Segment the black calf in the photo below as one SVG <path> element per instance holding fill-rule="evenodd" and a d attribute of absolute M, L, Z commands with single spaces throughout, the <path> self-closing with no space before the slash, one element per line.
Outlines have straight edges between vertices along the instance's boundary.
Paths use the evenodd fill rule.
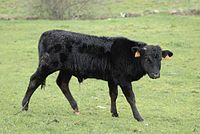
<path fill-rule="evenodd" d="M 138 111 L 135 102 L 135 96 L 132 90 L 131 82 L 138 80 L 146 74 L 148 74 L 150 78 L 154 79 L 160 77 L 161 62 L 162 57 L 170 57 L 174 54 L 168 50 L 164 51 L 163 52 L 159 46 L 148 45 L 145 43 L 130 40 L 125 38 L 117 37 L 114 38 L 110 37 L 99 37 L 64 31 L 60 30 L 51 30 L 53 31 L 48 31 L 42 34 L 39 43 L 39 65 L 35 73 L 31 76 L 30 80 L 29 85 L 24 98 L 22 102 L 23 110 L 28 110 L 28 106 L 30 99 L 32 95 L 39 85 L 44 86 L 46 77 L 52 73 L 56 71 L 60 71 L 56 82 L 74 110 L 76 114 L 79 114 L 79 110 L 76 102 L 71 93 L 69 89 L 69 82 L 72 76 L 78 77 L 77 78 L 80 83 L 87 78 L 94 78 L 103 80 L 108 81 L 109 92 L 111 100 L 111 112 L 113 117 L 118 117 L 116 105 L 116 101 L 118 93 L 117 85 L 120 86 L 132 110 L 134 118 L 139 121 L 143 121 L 143 120 Z"/>

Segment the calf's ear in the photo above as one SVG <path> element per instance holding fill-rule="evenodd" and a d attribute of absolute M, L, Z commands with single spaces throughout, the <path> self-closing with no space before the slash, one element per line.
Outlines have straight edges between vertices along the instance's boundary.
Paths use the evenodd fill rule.
<path fill-rule="evenodd" d="M 167 50 L 163 50 L 162 53 L 162 57 L 165 59 L 171 59 L 173 55 L 173 53 L 171 51 Z"/>
<path fill-rule="evenodd" d="M 141 56 L 140 52 L 139 47 L 132 47 L 131 50 L 135 58 L 137 58 Z"/>

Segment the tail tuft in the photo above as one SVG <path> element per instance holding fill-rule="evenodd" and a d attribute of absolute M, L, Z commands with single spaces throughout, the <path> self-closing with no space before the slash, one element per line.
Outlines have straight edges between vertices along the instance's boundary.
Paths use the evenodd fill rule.
<path fill-rule="evenodd" d="M 45 89 L 46 83 L 46 78 L 41 84 L 41 89 Z"/>

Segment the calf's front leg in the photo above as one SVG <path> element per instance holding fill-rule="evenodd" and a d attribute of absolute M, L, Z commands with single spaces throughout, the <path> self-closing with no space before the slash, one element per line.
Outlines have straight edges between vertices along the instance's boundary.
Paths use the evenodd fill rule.
<path fill-rule="evenodd" d="M 137 109 L 136 105 L 135 96 L 132 90 L 132 86 L 131 83 L 126 83 L 124 84 L 120 84 L 120 86 L 122 90 L 122 91 L 131 107 L 132 112 L 134 117 L 137 121 L 143 121 L 143 119 Z"/>

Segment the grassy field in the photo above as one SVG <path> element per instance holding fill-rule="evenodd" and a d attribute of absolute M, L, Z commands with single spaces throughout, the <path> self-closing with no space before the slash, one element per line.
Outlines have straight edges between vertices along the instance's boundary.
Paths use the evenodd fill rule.
<path fill-rule="evenodd" d="M 92 12 L 95 14 L 96 18 L 109 17 L 115 16 L 116 17 L 120 17 L 120 12 L 137 12 L 141 13 L 148 10 L 152 11 L 155 10 L 163 11 L 167 11 L 175 9 L 198 9 L 200 6 L 200 1 L 198 0 L 102 0 L 101 2 L 97 2 L 97 4 L 93 4 Z M 0 0 L 0 17 L 3 16 L 7 16 L 23 18 L 23 17 L 30 16 L 28 1 L 31 1 L 29 0 Z"/>
<path fill-rule="evenodd" d="M 199 60 L 200 40 L 200 17 L 190 16 L 179 16 L 154 15 L 136 18 L 124 19 L 117 19 L 86 21 L 49 21 L 45 20 L 29 21 L 22 20 L 14 21 L 0 21 L 0 110 L 0 133 L 5 134 L 41 134 L 74 133 L 81 134 L 92 133 L 96 134 L 101 133 L 122 133 L 165 134 L 200 133 L 200 75 L 199 68 L 200 64 Z M 91 34 L 97 35 L 114 36 L 124 36 L 131 39 L 144 41 L 149 43 L 158 44 L 163 48 L 173 50 L 174 56 L 171 61 L 162 61 L 161 79 L 152 80 L 146 76 L 137 82 L 133 83 L 133 88 L 136 94 L 136 98 L 139 110 L 144 118 L 145 122 L 139 123 L 133 119 L 130 108 L 120 90 L 117 104 L 120 118 L 112 118 L 110 112 L 110 99 L 108 93 L 107 83 L 99 80 L 90 79 L 79 85 L 75 77 L 72 79 L 70 84 L 71 90 L 79 105 L 81 114 L 82 115 L 76 116 L 72 113 L 72 109 L 55 83 L 57 73 L 52 74 L 47 80 L 47 85 L 45 90 L 38 89 L 33 96 L 30 104 L 30 108 L 28 112 L 20 112 L 22 99 L 26 90 L 30 75 L 35 71 L 38 62 L 37 51 L 37 44 L 41 33 L 50 29 L 62 29 Z M 105 109 L 97 108 L 102 105 Z"/>

